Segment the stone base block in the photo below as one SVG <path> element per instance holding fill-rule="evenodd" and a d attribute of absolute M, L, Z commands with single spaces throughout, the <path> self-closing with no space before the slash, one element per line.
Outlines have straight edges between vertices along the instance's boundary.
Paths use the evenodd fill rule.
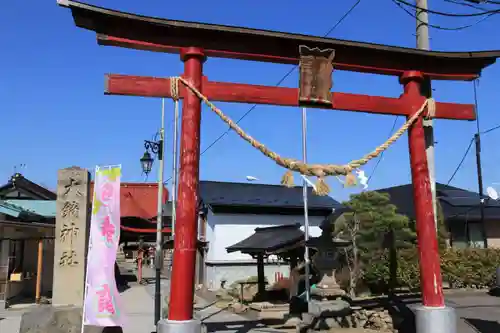
<path fill-rule="evenodd" d="M 335 298 L 346 295 L 346 292 L 337 285 L 333 285 L 335 286 L 330 286 L 318 287 L 311 289 L 311 296 L 317 298 Z"/>
<path fill-rule="evenodd" d="M 179 321 L 163 319 L 158 322 L 157 329 L 157 333 L 201 333 L 206 330 L 202 330 L 202 326 L 201 321 L 195 319 L 183 321 Z"/>
<path fill-rule="evenodd" d="M 107 327 L 85 326 L 84 332 L 81 332 L 82 318 L 82 307 L 61 307 L 49 305 L 42 305 L 34 308 L 30 311 L 23 314 L 21 321 L 19 333 L 123 333 L 122 327 Z"/>
<path fill-rule="evenodd" d="M 457 333 L 457 321 L 456 314 L 454 309 L 450 307 L 430 307 L 420 306 L 414 309 L 415 317 L 416 333 Z"/>

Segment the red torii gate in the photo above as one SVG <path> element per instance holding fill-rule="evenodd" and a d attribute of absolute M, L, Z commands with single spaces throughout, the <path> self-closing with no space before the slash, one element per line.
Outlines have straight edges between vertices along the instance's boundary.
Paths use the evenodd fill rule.
<path fill-rule="evenodd" d="M 209 81 L 203 74 L 203 63 L 207 57 L 217 57 L 287 64 L 299 64 L 299 47 L 303 45 L 324 50 L 335 50 L 334 69 L 397 76 L 404 87 L 404 93 L 398 98 L 392 98 L 335 92 L 331 93 L 331 109 L 395 115 L 411 117 L 428 98 L 422 94 L 424 80 L 472 80 L 478 78 L 482 70 L 496 61 L 500 51 L 482 52 L 436 52 L 302 35 L 235 27 L 169 20 L 142 16 L 106 9 L 69 0 L 58 0 L 60 6 L 70 7 L 76 26 L 97 32 L 97 40 L 100 45 L 116 46 L 157 52 L 178 53 L 185 65 L 182 77 L 211 101 L 250 103 L 290 106 L 299 106 L 299 89 Z M 193 317 L 193 288 L 195 272 L 200 139 L 201 101 L 192 91 L 181 85 L 179 89 L 179 98 L 183 99 L 179 194 L 170 301 L 168 320 L 176 324 L 164 330 L 179 331 L 193 330 L 193 326 L 182 326 L 183 322 L 190 323 Z M 423 305 L 427 312 L 421 315 L 423 324 L 428 332 L 448 332 L 454 328 L 446 327 L 449 314 L 440 314 L 444 301 L 425 146 L 424 132 L 421 115 L 409 129 L 409 146 L 418 237 Z M 159 78 L 109 74 L 106 78 L 105 94 L 172 98 L 170 78 Z M 476 115 L 472 104 L 436 103 L 434 118 L 474 121 Z"/>

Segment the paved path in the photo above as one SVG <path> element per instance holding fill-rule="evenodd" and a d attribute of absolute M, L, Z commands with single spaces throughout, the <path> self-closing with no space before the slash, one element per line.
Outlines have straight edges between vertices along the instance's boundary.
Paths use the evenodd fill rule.
<path fill-rule="evenodd" d="M 5 333 L 17 333 L 19 330 L 20 326 L 20 322 L 21 316 L 19 315 L 10 315 L 7 317 L 3 316 L 5 315 L 0 314 L 0 332 Z"/>
<path fill-rule="evenodd" d="M 458 318 L 458 333 L 500 333 L 500 297 L 492 297 L 483 292 L 459 292 L 446 295 L 447 304 L 456 309 Z M 250 318 L 219 309 L 214 306 L 209 306 L 204 309 L 197 311 L 195 316 L 204 322 L 209 333 L 243 333 L 276 332 L 272 329 L 268 329 Z M 154 329 L 153 322 L 154 285 L 135 286 L 124 292 L 122 298 L 125 301 L 129 299 L 133 301 L 124 308 L 126 313 L 134 323 L 124 328 L 124 333 L 151 333 L 144 328 L 146 327 Z M 170 286 L 168 280 L 162 280 L 162 296 L 168 295 Z"/>
<path fill-rule="evenodd" d="M 146 286 L 136 285 L 126 290 L 121 294 L 121 298 L 123 306 L 123 311 L 126 318 L 126 322 L 123 328 L 123 333 L 150 333 L 156 331 L 155 325 L 153 324 L 154 320 L 153 310 L 154 304 L 153 299 L 148 292 Z M 19 333 L 21 317 L 24 311 L 27 311 L 28 309 L 23 310 L 7 311 L 0 311 L 0 333 Z"/>
<path fill-rule="evenodd" d="M 149 294 L 146 286 L 136 285 L 124 291 L 121 295 L 121 300 L 123 305 L 126 322 L 123 328 L 123 333 L 149 333 L 157 331 L 154 324 L 154 314 L 152 310 L 154 307 L 154 303 L 153 299 Z"/>
<path fill-rule="evenodd" d="M 161 280 L 161 281 L 162 309 L 165 307 L 165 298 L 169 295 L 170 291 L 170 280 L 164 279 Z M 146 290 L 150 297 L 154 300 L 155 288 L 154 280 L 153 283 L 151 283 L 146 286 Z"/>
<path fill-rule="evenodd" d="M 500 333 L 500 298 L 490 296 L 484 291 L 452 291 L 445 294 L 447 306 L 453 307 L 456 311 L 458 319 L 457 324 L 457 333 Z M 419 305 L 421 297 L 417 296 L 413 298 L 402 299 L 405 304 L 411 309 Z M 408 333 L 403 331 L 402 333 Z"/>
<path fill-rule="evenodd" d="M 448 304 L 456 309 L 460 319 L 458 323 L 458 333 L 500 333 L 500 298 L 489 296 L 485 293 L 475 292 L 473 293 L 446 294 Z M 154 285 L 143 286 L 135 285 L 122 293 L 122 299 L 124 307 L 124 311 L 127 321 L 123 328 L 124 333 L 150 333 L 155 331 L 153 310 L 154 306 Z M 209 306 L 196 312 L 196 317 L 206 323 L 207 333 L 256 333 L 263 332 L 272 333 L 277 331 L 271 329 L 267 329 L 250 318 L 219 309 L 214 306 Z M 0 312 L 0 333 L 19 333 L 20 320 L 23 312 L 22 310 Z M 164 280 L 162 290 L 168 290 L 168 281 Z"/>
<path fill-rule="evenodd" d="M 458 329 L 459 333 L 496 333 L 500 332 L 500 297 L 493 297 L 486 294 L 486 293 L 475 292 L 473 293 L 464 293 L 451 295 L 447 295 L 447 303 L 456 309 L 458 315 L 461 319 L 458 323 Z"/>
<path fill-rule="evenodd" d="M 219 332 L 223 333 L 248 332 L 251 328 L 264 327 L 263 325 L 256 325 L 254 320 L 220 309 L 213 305 L 210 305 L 211 302 L 206 302 L 204 307 L 195 312 L 195 317 L 203 322 L 207 327 L 207 332 Z M 161 281 L 162 291 L 162 309 L 165 304 L 165 297 L 170 293 L 170 280 L 165 279 Z M 144 287 L 153 305 L 154 302 L 154 296 L 155 288 L 154 284 L 150 284 Z M 150 311 L 154 308 L 151 304 Z"/>

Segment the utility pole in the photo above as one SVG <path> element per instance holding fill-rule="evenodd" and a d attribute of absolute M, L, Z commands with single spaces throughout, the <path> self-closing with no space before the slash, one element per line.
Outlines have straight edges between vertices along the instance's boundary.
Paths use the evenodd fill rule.
<path fill-rule="evenodd" d="M 478 183 L 480 202 L 481 231 L 482 231 L 484 242 L 484 247 L 487 248 L 488 246 L 485 227 L 485 200 L 483 188 L 482 166 L 481 161 L 481 148 L 480 129 L 478 109 L 477 87 L 476 85 L 477 81 L 473 81 L 474 100 L 476 112 L 476 120 L 477 132 L 474 136 L 476 155 L 476 165 L 477 169 Z M 467 233 L 468 231 L 468 224 L 467 226 Z"/>
<path fill-rule="evenodd" d="M 436 307 L 422 306 L 415 308 L 415 315 L 416 333 L 457 333 L 457 322 L 455 309 L 446 305 L 442 307 Z M 435 170 L 434 148 L 433 119 L 424 119 L 423 123 L 426 145 L 426 151 L 432 197 L 436 235 L 437 237 L 437 212 L 436 193 Z M 428 5 L 427 0 L 416 0 L 416 40 L 418 49 L 430 50 L 428 9 Z M 422 94 L 428 98 L 432 97 L 431 81 L 425 77 L 425 81 L 422 85 Z M 435 288 L 443 288 L 436 285 Z"/>
<path fill-rule="evenodd" d="M 431 189 L 432 196 L 434 217 L 436 229 L 438 228 L 437 219 L 436 187 L 435 174 L 435 163 L 434 144 L 433 119 L 424 119 L 423 123 L 426 142 L 426 151 Z M 416 10 L 416 41 L 418 49 L 430 50 L 430 43 L 428 21 L 428 4 L 427 0 L 416 0 L 416 6 L 418 7 Z M 423 90 L 422 93 L 429 99 L 432 95 L 431 81 L 427 77 L 426 80 L 422 86 Z"/>
<path fill-rule="evenodd" d="M 483 189 L 482 167 L 481 164 L 481 146 L 480 135 L 479 130 L 474 136 L 476 155 L 476 162 L 478 182 L 479 191 L 480 205 L 480 211 L 481 225 L 484 241 L 484 246 L 487 247 L 487 241 L 484 222 L 485 216 L 485 201 Z"/>

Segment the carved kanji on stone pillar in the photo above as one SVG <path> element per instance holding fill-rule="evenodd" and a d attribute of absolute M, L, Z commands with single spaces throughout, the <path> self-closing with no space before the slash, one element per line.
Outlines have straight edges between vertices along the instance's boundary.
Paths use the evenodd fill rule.
<path fill-rule="evenodd" d="M 306 46 L 299 46 L 300 58 L 300 70 L 299 93 L 299 104 L 306 105 L 330 106 L 333 104 L 331 90 L 333 83 L 332 79 L 333 65 L 332 61 L 335 55 L 335 50 L 329 49 L 321 50 L 317 48 L 309 48 Z"/>
<path fill-rule="evenodd" d="M 75 167 L 58 170 L 58 181 L 56 206 L 57 210 L 55 230 L 55 237 L 53 289 L 52 305 L 71 305 L 82 306 L 85 286 L 85 264 L 87 253 L 90 202 L 89 195 L 90 174 L 87 170 Z"/>

